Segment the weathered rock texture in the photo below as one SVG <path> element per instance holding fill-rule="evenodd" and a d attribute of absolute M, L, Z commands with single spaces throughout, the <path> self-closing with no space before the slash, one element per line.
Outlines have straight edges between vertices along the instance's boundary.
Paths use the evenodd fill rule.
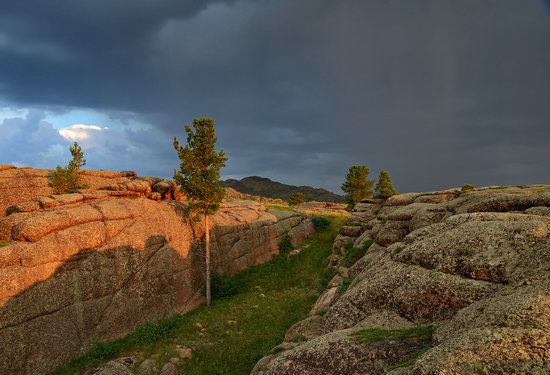
<path fill-rule="evenodd" d="M 150 194 L 159 181 L 124 177 L 106 172 L 98 172 L 94 177 L 98 190 L 89 189 L 77 194 L 38 196 L 42 193 L 51 193 L 46 186 L 38 184 L 26 191 L 27 185 L 19 186 L 18 198 L 3 199 L 2 204 L 13 206 L 6 216 L 0 218 L 0 239 L 10 243 L 0 249 L 0 368 L 0 374 L 38 374 L 46 372 L 81 354 L 95 342 L 116 339 L 146 321 L 189 310 L 202 302 L 201 288 L 203 284 L 204 266 L 200 243 L 205 228 L 189 224 L 185 203 L 173 200 L 157 201 Z M 232 274 L 249 266 L 265 262 L 278 252 L 279 239 L 289 232 L 296 244 L 313 232 L 313 225 L 303 215 L 293 214 L 278 217 L 265 211 L 264 207 L 254 202 L 226 202 L 212 219 L 212 254 L 214 271 Z M 10 169 L 0 172 L 14 174 L 14 179 L 33 180 L 39 171 Z M 12 186 L 10 180 L 5 178 L 1 186 Z M 110 183 L 112 190 L 104 189 L 105 178 Z M 161 194 L 172 194 L 169 188 Z"/>
<path fill-rule="evenodd" d="M 272 354 L 259 361 L 252 374 L 550 374 L 550 194 L 550 186 L 540 185 L 510 188 L 486 188 L 464 193 L 458 189 L 439 192 L 400 194 L 385 200 L 365 200 L 356 206 L 352 217 L 335 240 L 329 267 L 339 274 L 332 280 L 312 311 L 312 316 L 292 327 L 285 337 L 287 350 Z M 405 329 L 427 325 L 436 327 L 429 347 L 418 346 L 418 341 L 409 338 L 362 341 L 350 334 L 365 329 Z M 369 240 L 375 240 L 363 257 L 350 267 L 346 267 L 345 255 L 351 246 L 360 247 Z"/>

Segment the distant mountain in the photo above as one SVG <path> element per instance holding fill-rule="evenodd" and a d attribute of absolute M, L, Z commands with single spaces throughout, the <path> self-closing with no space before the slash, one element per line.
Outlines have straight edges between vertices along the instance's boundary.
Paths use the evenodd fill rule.
<path fill-rule="evenodd" d="M 272 198 L 278 198 L 286 200 L 292 195 L 299 192 L 302 193 L 307 201 L 332 202 L 345 202 L 344 197 L 321 188 L 315 188 L 308 186 L 295 186 L 283 184 L 269 179 L 257 176 L 246 177 L 240 180 L 230 179 L 220 182 L 223 186 L 232 188 L 243 193 Z"/>

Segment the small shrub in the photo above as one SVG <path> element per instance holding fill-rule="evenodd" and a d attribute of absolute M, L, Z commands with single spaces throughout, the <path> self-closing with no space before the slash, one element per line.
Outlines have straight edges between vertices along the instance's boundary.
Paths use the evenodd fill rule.
<path fill-rule="evenodd" d="M 84 155 L 79 145 L 75 142 L 73 146 L 70 148 L 70 152 L 73 158 L 65 169 L 58 165 L 55 170 L 51 171 L 48 176 L 49 185 L 54 188 L 56 194 L 75 193 L 80 189 L 87 187 L 81 183 L 80 168 L 86 164 L 86 160 L 84 159 Z"/>
<path fill-rule="evenodd" d="M 475 189 L 475 186 L 471 184 L 464 184 L 462 188 L 462 191 L 470 191 Z"/>
<path fill-rule="evenodd" d="M 353 280 L 352 278 L 346 277 L 347 278 L 343 278 L 342 282 L 339 287 L 340 294 L 341 293 L 343 293 L 348 290 Z"/>
<path fill-rule="evenodd" d="M 229 276 L 225 274 L 216 274 L 218 273 L 212 275 L 211 282 L 211 292 L 213 298 L 220 298 L 232 296 L 238 294 L 241 290 L 240 286 L 237 279 Z"/>
<path fill-rule="evenodd" d="M 281 254 L 286 254 L 290 252 L 294 248 L 291 241 L 292 240 L 291 236 L 287 232 L 281 239 L 279 243 L 279 250 Z"/>
<path fill-rule="evenodd" d="M 325 230 L 330 226 L 331 222 L 328 218 L 320 216 L 316 216 L 311 219 L 316 231 L 321 231 Z"/>
<path fill-rule="evenodd" d="M 366 254 L 367 251 L 374 242 L 373 240 L 366 240 L 361 247 L 348 246 L 346 254 L 344 258 L 344 267 L 348 267 L 352 265 Z"/>
<path fill-rule="evenodd" d="M 57 165 L 57 168 L 49 174 L 48 178 L 50 186 L 54 188 L 56 194 L 75 193 L 84 186 L 80 182 L 80 178 L 78 170 L 67 168 L 63 168 Z"/>
<path fill-rule="evenodd" d="M 3 247 L 10 245 L 8 244 L 10 243 L 4 240 L 0 240 L 0 248 Z"/>

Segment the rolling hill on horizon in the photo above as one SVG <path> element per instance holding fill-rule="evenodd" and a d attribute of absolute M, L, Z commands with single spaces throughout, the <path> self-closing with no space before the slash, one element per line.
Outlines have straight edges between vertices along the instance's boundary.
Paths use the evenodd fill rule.
<path fill-rule="evenodd" d="M 274 181 L 268 178 L 257 176 L 249 176 L 240 180 L 232 179 L 221 181 L 221 184 L 226 187 L 230 187 L 242 193 L 250 194 L 272 198 L 278 198 L 286 200 L 292 195 L 296 193 L 302 193 L 307 201 L 332 202 L 342 203 L 345 202 L 344 196 L 339 195 L 322 188 L 316 188 L 308 186 L 297 186 L 289 185 Z"/>

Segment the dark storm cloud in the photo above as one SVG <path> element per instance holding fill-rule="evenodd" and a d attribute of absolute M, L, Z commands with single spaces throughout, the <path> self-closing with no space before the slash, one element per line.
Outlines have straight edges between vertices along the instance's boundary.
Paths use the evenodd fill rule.
<path fill-rule="evenodd" d="M 156 128 L 149 133 L 129 132 L 124 139 L 149 153 L 142 166 L 148 173 L 169 176 L 174 165 L 171 136 L 178 133 L 183 138 L 182 125 L 194 116 L 208 115 L 217 119 L 220 142 L 231 158 L 224 173 L 231 176 L 264 175 L 293 183 L 318 185 L 337 190 L 349 164 L 366 162 L 373 170 L 390 169 L 400 190 L 433 189 L 464 184 L 506 184 L 550 181 L 550 170 L 546 167 L 550 146 L 550 16 L 543 0 L 391 1 L 339 1 L 320 0 L 288 1 L 105 1 L 80 2 L 68 1 L 13 1 L 3 5 L 0 17 L 0 100 L 12 106 L 66 109 L 84 107 L 111 113 L 128 112 Z"/>

